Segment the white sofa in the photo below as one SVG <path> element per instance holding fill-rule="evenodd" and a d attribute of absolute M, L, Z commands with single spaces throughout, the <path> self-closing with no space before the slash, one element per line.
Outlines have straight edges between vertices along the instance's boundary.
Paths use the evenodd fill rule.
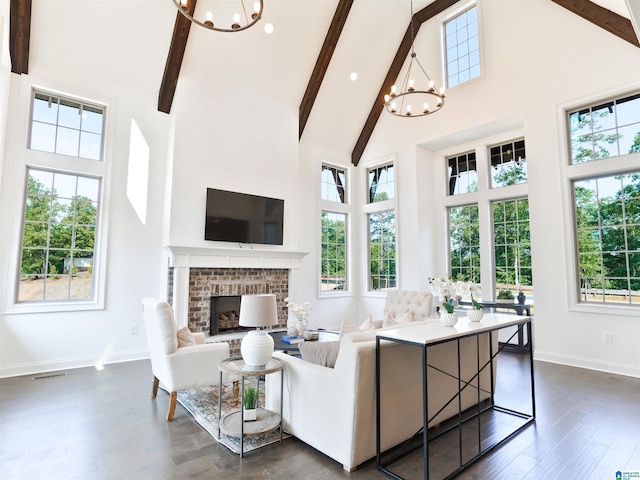
<path fill-rule="evenodd" d="M 273 354 L 286 363 L 284 374 L 283 413 L 285 430 L 343 465 L 344 470 L 351 471 L 364 462 L 374 457 L 376 452 L 375 395 L 375 336 L 380 330 L 350 333 L 342 337 L 334 368 L 326 367 L 278 352 Z M 386 450 L 413 436 L 422 426 L 422 402 L 421 349 L 393 343 L 382 343 L 381 377 L 382 449 Z M 430 419 L 458 391 L 457 370 L 457 348 L 455 342 L 429 348 L 428 363 L 437 366 L 450 375 L 433 370 L 429 370 L 429 415 Z M 421 322 L 434 322 L 440 320 L 430 320 L 432 296 L 429 292 L 389 291 L 385 309 L 397 313 L 408 309 L 414 313 L 414 320 Z M 462 377 L 469 380 L 477 370 L 476 339 L 468 338 L 462 344 Z M 280 399 L 279 383 L 267 376 L 266 407 L 278 412 Z M 457 398 L 432 420 L 430 427 L 458 413 Z M 478 394 L 476 388 L 467 388 L 462 395 L 463 410 L 477 404 Z M 489 371 L 481 375 L 482 399 L 488 398 L 491 380 Z M 488 344 L 486 340 L 481 343 L 480 358 L 488 359 Z M 412 322 L 387 328 L 402 328 Z"/>

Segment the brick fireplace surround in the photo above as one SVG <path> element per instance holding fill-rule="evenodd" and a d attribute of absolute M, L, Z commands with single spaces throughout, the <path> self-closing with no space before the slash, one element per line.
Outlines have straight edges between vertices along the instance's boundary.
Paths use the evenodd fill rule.
<path fill-rule="evenodd" d="M 209 334 L 211 296 L 218 296 L 272 293 L 276 295 L 278 315 L 278 324 L 276 328 L 286 328 L 288 313 L 284 300 L 288 296 L 294 296 L 295 275 L 306 253 L 277 250 L 231 249 L 175 247 L 167 247 L 170 251 L 168 277 L 168 300 L 173 305 L 178 328 L 187 325 L 191 331 Z M 212 336 L 207 341 L 225 341 L 229 343 L 232 355 L 239 355 L 239 348 L 243 333 L 234 333 Z"/>

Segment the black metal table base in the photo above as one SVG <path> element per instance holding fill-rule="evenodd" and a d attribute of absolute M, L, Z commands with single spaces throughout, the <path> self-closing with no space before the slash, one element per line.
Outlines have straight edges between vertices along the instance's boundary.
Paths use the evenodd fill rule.
<path fill-rule="evenodd" d="M 522 337 L 525 326 L 528 340 L 532 338 L 531 318 L 516 325 L 517 330 L 506 343 L 500 342 L 494 353 L 492 336 L 503 327 L 423 345 L 392 338 L 387 338 L 382 335 L 376 337 L 376 420 L 377 424 L 376 435 L 377 448 L 376 459 L 377 469 L 392 478 L 400 479 L 404 478 L 393 472 L 389 468 L 419 448 L 423 448 L 423 465 L 424 479 L 429 480 L 429 444 L 446 435 L 457 432 L 459 449 L 457 467 L 442 479 L 447 480 L 457 476 L 494 449 L 506 442 L 535 421 L 535 401 L 533 355 L 533 348 L 528 350 L 530 376 L 531 412 L 527 413 L 497 405 L 495 399 L 494 363 L 498 354 L 509 350 L 508 344 L 516 336 Z M 380 341 L 391 341 L 422 349 L 423 403 L 424 426 L 413 437 L 401 444 L 384 452 L 380 451 L 381 440 L 380 423 L 381 414 L 380 409 Z M 451 376 L 453 376 L 428 363 L 427 352 L 429 347 L 450 342 L 457 342 L 458 378 L 458 390 L 430 419 L 428 413 L 428 370 L 433 369 Z M 482 438 L 481 420 L 488 415 L 507 415 L 521 421 L 514 425 L 509 434 L 490 440 Z M 476 336 L 477 371 L 470 380 L 462 380 L 460 371 L 461 365 L 460 341 L 471 336 Z M 475 454 L 465 456 L 463 452 L 463 428 L 477 421 L 477 434 Z M 457 415 L 437 427 L 429 429 L 426 426 L 452 402 L 458 402 L 459 407 Z M 463 391 L 468 388 L 476 389 L 478 393 L 478 405 L 462 411 L 460 400 Z M 481 401 L 481 391 L 480 374 L 489 367 L 491 379 L 491 391 L 488 399 Z M 480 336 L 486 332 L 489 343 L 489 359 L 482 364 L 480 357 Z M 477 378 L 477 388 L 473 383 Z"/>

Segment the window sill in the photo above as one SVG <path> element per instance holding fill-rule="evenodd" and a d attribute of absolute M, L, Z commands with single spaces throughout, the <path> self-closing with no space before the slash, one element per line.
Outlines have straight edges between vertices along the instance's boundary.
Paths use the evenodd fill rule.
<path fill-rule="evenodd" d="M 569 311 L 584 313 L 590 313 L 602 315 L 612 315 L 636 317 L 640 317 L 640 306 L 635 307 L 626 305 L 616 304 L 604 304 L 582 303 L 576 303 L 570 306 Z"/>
<path fill-rule="evenodd" d="M 5 315 L 22 314 L 30 314 L 51 313 L 64 312 L 101 310 L 104 309 L 104 304 L 100 301 L 91 301 L 63 302 L 35 302 L 15 303 L 10 305 L 4 312 Z"/>

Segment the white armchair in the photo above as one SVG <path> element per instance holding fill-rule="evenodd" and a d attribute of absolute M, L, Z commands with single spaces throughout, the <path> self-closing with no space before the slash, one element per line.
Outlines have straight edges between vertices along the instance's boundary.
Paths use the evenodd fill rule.
<path fill-rule="evenodd" d="M 216 384 L 219 380 L 219 373 L 218 366 L 221 361 L 229 356 L 229 345 L 225 342 L 205 344 L 205 333 L 192 333 L 197 345 L 178 347 L 177 330 L 172 307 L 166 302 L 155 298 L 145 297 L 142 301 L 143 314 L 150 354 L 153 375 L 152 398 L 156 398 L 158 387 L 160 383 L 170 392 L 170 401 L 167 416 L 168 421 L 172 420 L 175 412 L 178 390 L 201 387 Z"/>

